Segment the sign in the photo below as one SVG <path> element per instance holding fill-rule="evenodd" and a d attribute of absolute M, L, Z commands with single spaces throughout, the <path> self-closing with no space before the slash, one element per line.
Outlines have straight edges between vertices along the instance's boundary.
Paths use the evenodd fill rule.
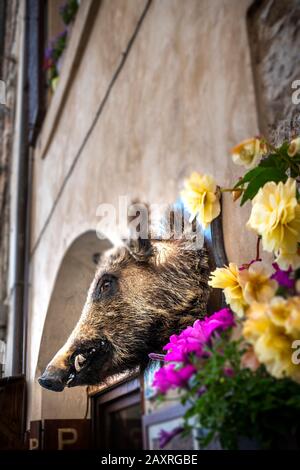
<path fill-rule="evenodd" d="M 42 448 L 42 421 L 38 420 L 40 421 L 32 421 L 30 422 L 29 441 L 29 450 L 41 450 Z"/>
<path fill-rule="evenodd" d="M 91 420 L 83 419 L 46 419 L 42 421 L 32 421 L 30 424 L 29 447 L 30 450 L 64 450 L 87 449 L 91 449 Z"/>

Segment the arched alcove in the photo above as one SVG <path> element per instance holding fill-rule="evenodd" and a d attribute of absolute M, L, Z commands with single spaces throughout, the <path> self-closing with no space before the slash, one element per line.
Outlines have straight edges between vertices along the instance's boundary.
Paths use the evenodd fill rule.
<path fill-rule="evenodd" d="M 79 318 L 87 295 L 87 291 L 95 273 L 96 266 L 95 262 L 100 254 L 112 246 L 108 240 L 99 240 L 94 231 L 89 231 L 78 237 L 68 249 L 61 263 L 51 297 L 43 330 L 35 378 L 38 377 L 55 354 L 65 342 Z M 40 397 L 40 411 L 42 419 L 77 418 L 83 418 L 86 410 L 86 392 L 85 387 L 76 387 L 78 388 L 66 389 L 60 393 L 56 393 L 43 389 L 38 390 Z M 35 379 L 35 387 L 40 387 Z"/>

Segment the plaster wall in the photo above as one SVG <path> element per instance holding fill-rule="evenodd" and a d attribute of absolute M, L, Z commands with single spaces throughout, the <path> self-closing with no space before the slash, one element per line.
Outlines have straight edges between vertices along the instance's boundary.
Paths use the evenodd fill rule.
<path fill-rule="evenodd" d="M 162 0 L 153 0 L 147 10 L 147 2 L 142 0 L 103 0 L 100 5 L 55 131 L 45 156 L 41 158 L 43 130 L 35 154 L 32 235 L 30 316 L 28 336 L 28 370 L 32 416 L 37 420 L 42 411 L 41 402 L 33 392 L 42 334 L 56 278 L 64 256 L 73 241 L 89 230 L 94 230 L 99 220 L 96 215 L 97 206 L 103 202 L 118 205 L 118 196 L 123 195 L 149 203 L 172 203 L 177 197 L 184 178 L 194 170 L 212 174 L 222 186 L 229 187 L 241 173 L 240 169 L 232 164 L 229 152 L 231 147 L 244 138 L 258 133 L 255 99 L 245 16 L 250 0 Z M 231 195 L 225 195 L 223 218 L 226 250 L 229 260 L 240 263 L 252 257 L 255 250 L 255 238 L 244 227 L 249 214 L 249 205 L 242 209 L 232 203 Z M 107 237 L 114 239 L 118 233 L 109 233 Z M 108 92 L 100 113 L 99 105 Z"/>

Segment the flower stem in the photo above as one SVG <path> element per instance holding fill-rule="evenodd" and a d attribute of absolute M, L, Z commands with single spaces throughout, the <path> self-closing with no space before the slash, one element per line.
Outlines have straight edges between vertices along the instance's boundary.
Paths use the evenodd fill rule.
<path fill-rule="evenodd" d="M 261 261 L 260 254 L 260 246 L 261 236 L 258 236 L 257 240 L 256 249 L 256 259 L 254 260 L 258 261 Z"/>
<path fill-rule="evenodd" d="M 242 190 L 242 188 L 220 188 L 220 191 L 223 192 L 236 192 Z"/>
<path fill-rule="evenodd" d="M 163 361 L 165 360 L 165 356 L 162 354 L 154 353 L 150 353 L 148 356 L 150 359 L 158 361 Z"/>

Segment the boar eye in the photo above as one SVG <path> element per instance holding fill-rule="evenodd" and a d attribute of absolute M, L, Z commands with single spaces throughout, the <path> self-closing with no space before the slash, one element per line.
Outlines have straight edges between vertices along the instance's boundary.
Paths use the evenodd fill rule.
<path fill-rule="evenodd" d="M 106 292 L 110 289 L 111 285 L 111 281 L 109 280 L 107 280 L 103 282 L 100 287 L 100 292 L 101 294 Z"/>
<path fill-rule="evenodd" d="M 99 280 L 93 293 L 93 300 L 100 300 L 106 296 L 111 294 L 114 291 L 116 283 L 116 279 L 114 276 L 108 275 L 103 275 Z"/>

